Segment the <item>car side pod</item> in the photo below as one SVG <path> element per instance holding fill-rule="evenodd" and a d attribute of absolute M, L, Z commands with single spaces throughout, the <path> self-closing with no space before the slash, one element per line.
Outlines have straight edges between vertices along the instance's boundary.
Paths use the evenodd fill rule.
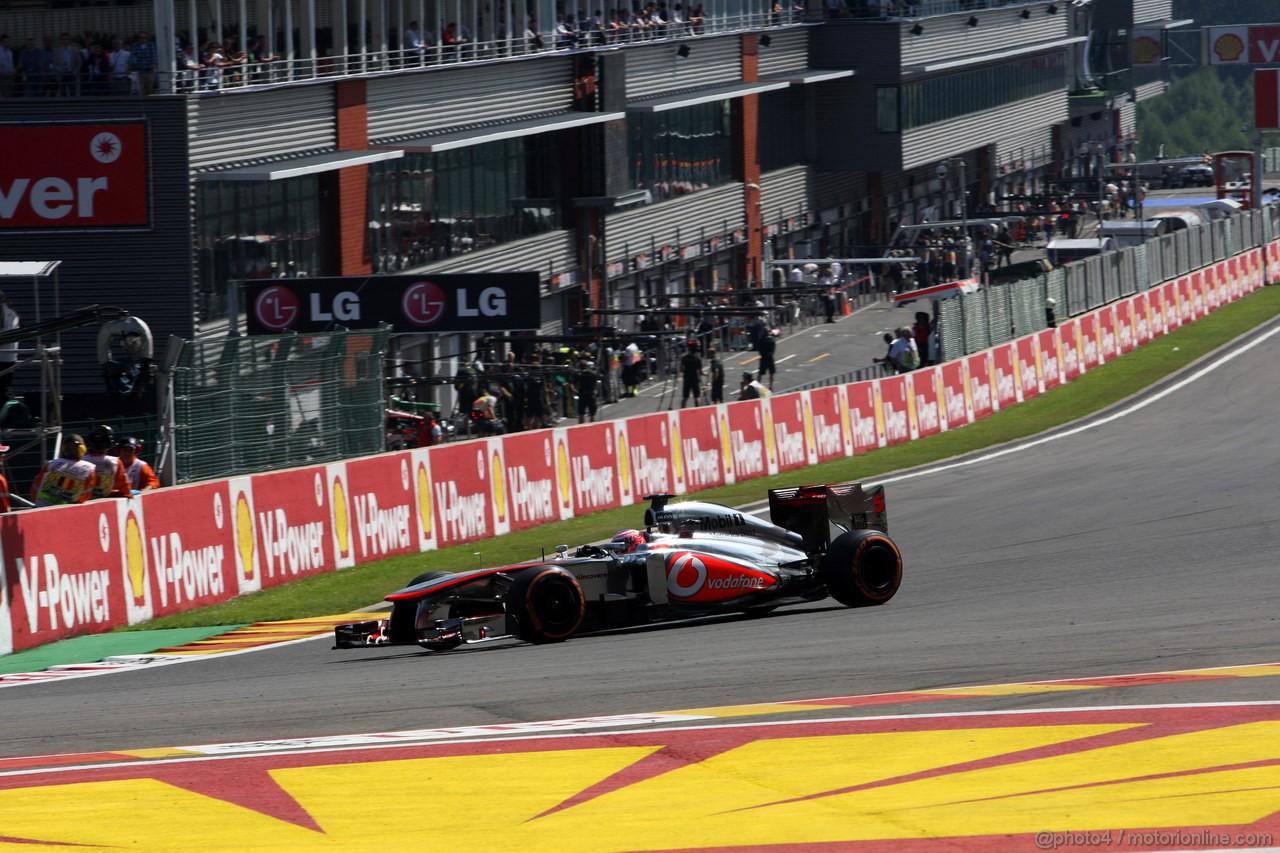
<path fill-rule="evenodd" d="M 901 582 L 903 563 L 900 551 L 886 533 L 875 529 L 861 529 L 843 533 L 835 539 L 822 559 L 819 571 L 831 597 L 848 607 L 862 607 L 884 604 L 896 594 Z"/>

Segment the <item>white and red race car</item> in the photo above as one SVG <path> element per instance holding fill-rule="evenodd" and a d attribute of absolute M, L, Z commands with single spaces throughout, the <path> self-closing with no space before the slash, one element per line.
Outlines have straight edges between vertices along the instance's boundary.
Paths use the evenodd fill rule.
<path fill-rule="evenodd" d="M 610 543 L 582 546 L 570 555 L 567 546 L 558 546 L 554 557 L 524 563 L 455 573 L 427 572 L 385 598 L 393 605 L 389 617 L 335 627 L 335 649 L 390 645 L 417 645 L 434 651 L 510 637 L 536 643 L 560 642 L 580 633 L 733 612 L 763 612 L 779 606 L 831 598 L 852 608 L 888 603 L 900 586 L 903 565 L 900 551 L 888 535 L 884 488 L 842 483 L 776 489 L 769 491 L 769 522 L 728 506 L 698 501 L 672 502 L 673 495 L 649 495 L 644 530 L 621 531 Z"/>

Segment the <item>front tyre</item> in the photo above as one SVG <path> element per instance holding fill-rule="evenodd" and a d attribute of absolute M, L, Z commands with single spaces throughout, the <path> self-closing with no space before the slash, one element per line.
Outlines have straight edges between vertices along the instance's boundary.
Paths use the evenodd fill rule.
<path fill-rule="evenodd" d="M 848 607 L 863 607 L 883 604 L 890 600 L 899 589 L 902 573 L 902 557 L 897 547 L 887 534 L 877 530 L 867 529 L 842 533 L 831 545 L 821 563 L 820 574 L 832 598 Z"/>
<path fill-rule="evenodd" d="M 521 639 L 537 644 L 561 642 L 572 636 L 581 626 L 585 612 L 585 595 L 573 574 L 561 568 L 546 566 L 525 571 L 515 578 L 506 596 L 506 610 L 516 621 L 517 634 Z"/>

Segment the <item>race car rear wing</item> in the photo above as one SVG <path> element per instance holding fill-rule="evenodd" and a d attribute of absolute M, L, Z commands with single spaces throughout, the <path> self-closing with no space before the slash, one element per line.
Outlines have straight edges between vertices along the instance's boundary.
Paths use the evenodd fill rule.
<path fill-rule="evenodd" d="M 825 551 L 834 537 L 843 532 L 860 529 L 875 529 L 888 533 L 884 486 L 863 487 L 860 483 L 845 483 L 813 485 L 773 489 L 769 491 L 770 516 L 774 524 L 799 534 L 804 540 L 806 551 Z"/>

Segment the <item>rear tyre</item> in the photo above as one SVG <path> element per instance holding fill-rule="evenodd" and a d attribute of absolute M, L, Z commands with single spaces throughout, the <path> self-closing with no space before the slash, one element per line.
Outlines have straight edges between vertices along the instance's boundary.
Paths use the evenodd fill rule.
<path fill-rule="evenodd" d="M 515 619 L 517 636 L 526 641 L 538 644 L 560 642 L 572 636 L 581 626 L 585 611 L 585 596 L 577 580 L 570 572 L 558 567 L 541 567 L 525 571 L 516 577 L 506 596 L 507 613 Z"/>
<path fill-rule="evenodd" d="M 413 599 L 408 601 L 394 602 L 388 624 L 389 639 L 394 643 L 412 643 L 417 641 L 416 622 L 417 612 L 420 599 Z M 419 575 L 411 580 L 405 587 L 412 586 L 437 578 L 445 576 L 450 573 L 438 571 L 431 571 Z"/>
<path fill-rule="evenodd" d="M 882 604 L 890 600 L 898 590 L 902 574 L 902 557 L 897 547 L 886 533 L 876 530 L 857 530 L 842 534 L 833 542 L 822 560 L 820 572 L 832 598 L 848 607 L 862 607 Z"/>

